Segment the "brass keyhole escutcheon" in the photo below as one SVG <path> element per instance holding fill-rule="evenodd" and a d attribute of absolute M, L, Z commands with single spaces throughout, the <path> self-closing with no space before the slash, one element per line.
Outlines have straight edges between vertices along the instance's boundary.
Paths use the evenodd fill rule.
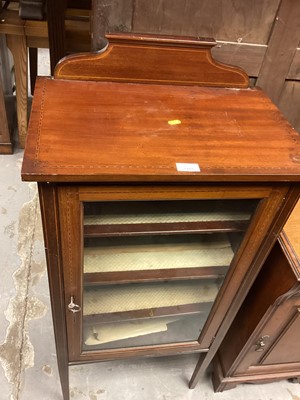
<path fill-rule="evenodd" d="M 258 340 L 255 345 L 255 350 L 256 352 L 260 352 L 264 351 L 264 349 L 266 345 L 265 341 L 271 336 L 267 335 L 263 335 L 265 336 L 261 336 Z"/>

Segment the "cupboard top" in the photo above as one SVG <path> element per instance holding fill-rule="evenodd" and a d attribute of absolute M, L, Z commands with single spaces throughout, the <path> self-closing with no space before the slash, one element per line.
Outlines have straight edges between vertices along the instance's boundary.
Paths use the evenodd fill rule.
<path fill-rule="evenodd" d="M 263 92 L 256 89 L 232 89 L 183 86 L 54 80 L 49 78 L 39 78 L 36 86 L 22 171 L 22 178 L 27 181 L 76 182 L 233 182 L 261 182 L 300 181 L 300 157 L 299 136 Z"/>

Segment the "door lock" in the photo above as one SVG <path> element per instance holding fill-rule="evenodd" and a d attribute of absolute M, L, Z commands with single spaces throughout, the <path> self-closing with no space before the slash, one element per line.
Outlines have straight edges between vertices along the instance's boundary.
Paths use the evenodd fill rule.
<path fill-rule="evenodd" d="M 74 299 L 72 295 L 71 297 L 71 300 L 69 304 L 68 305 L 68 310 L 72 312 L 72 313 L 76 313 L 81 311 L 81 307 L 78 305 L 74 303 Z"/>

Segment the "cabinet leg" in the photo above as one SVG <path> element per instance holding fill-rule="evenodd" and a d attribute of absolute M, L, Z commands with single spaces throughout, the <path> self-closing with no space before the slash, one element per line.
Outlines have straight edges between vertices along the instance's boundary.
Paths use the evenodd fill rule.
<path fill-rule="evenodd" d="M 213 368 L 212 379 L 213 387 L 215 392 L 221 392 L 235 388 L 238 384 L 235 382 L 230 382 L 230 378 L 224 376 L 219 358 L 217 353 L 214 358 L 213 361 Z"/>
<path fill-rule="evenodd" d="M 296 383 L 300 383 L 300 376 L 296 377 L 295 377 L 291 379 L 291 382 Z"/>
<path fill-rule="evenodd" d="M 58 366 L 60 379 L 63 397 L 63 400 L 68 400 L 70 399 L 69 394 L 69 372 L 68 365 L 65 365 L 65 360 L 61 360 L 59 356 L 58 357 Z"/>
<path fill-rule="evenodd" d="M 213 344 L 207 353 L 201 353 L 199 359 L 189 383 L 189 388 L 193 390 L 196 386 L 200 378 L 205 372 L 209 365 L 212 361 L 218 349 L 217 344 L 217 340 L 215 340 Z"/>
<path fill-rule="evenodd" d="M 222 391 L 230 390 L 234 388 L 236 388 L 237 384 L 235 383 L 225 383 L 222 389 Z"/>
<path fill-rule="evenodd" d="M 235 388 L 237 385 L 237 383 L 227 382 L 226 381 L 226 380 L 219 376 L 215 370 L 212 375 L 212 378 L 214 390 L 215 393 L 221 392 Z"/>
<path fill-rule="evenodd" d="M 194 389 L 198 382 L 202 373 L 205 369 L 205 367 L 201 367 L 205 364 L 204 362 L 207 356 L 207 353 L 201 353 L 197 364 L 190 381 L 189 383 L 189 387 L 190 389 Z"/>

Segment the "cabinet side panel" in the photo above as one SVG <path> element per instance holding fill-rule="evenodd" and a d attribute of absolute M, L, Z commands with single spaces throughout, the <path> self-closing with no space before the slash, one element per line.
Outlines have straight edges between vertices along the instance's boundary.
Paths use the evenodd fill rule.
<path fill-rule="evenodd" d="M 66 329 L 65 310 L 63 278 L 63 272 L 61 256 L 61 246 L 59 222 L 57 191 L 55 185 L 49 184 L 39 184 L 39 192 L 44 235 L 48 274 L 52 313 L 56 346 L 58 366 L 64 398 L 68 398 L 69 392 L 68 365 L 68 351 Z"/>

